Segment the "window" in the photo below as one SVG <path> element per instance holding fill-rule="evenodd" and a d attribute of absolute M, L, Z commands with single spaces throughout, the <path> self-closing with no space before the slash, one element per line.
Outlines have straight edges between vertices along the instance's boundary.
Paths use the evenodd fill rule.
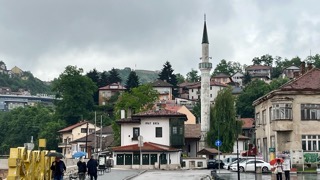
<path fill-rule="evenodd" d="M 259 125 L 257 126 L 261 125 L 260 118 L 260 113 L 256 113 L 256 115 L 255 119 L 256 125 Z"/>
<path fill-rule="evenodd" d="M 301 104 L 301 120 L 319 120 L 320 118 L 320 104 Z"/>
<path fill-rule="evenodd" d="M 272 107 L 269 107 L 269 123 L 271 123 L 272 117 Z"/>
<path fill-rule="evenodd" d="M 178 131 L 177 127 L 172 127 L 172 133 L 174 134 L 178 134 L 178 132 L 176 131 Z"/>
<path fill-rule="evenodd" d="M 81 128 L 81 133 L 86 133 L 86 128 Z"/>
<path fill-rule="evenodd" d="M 92 133 L 96 130 L 94 128 L 90 128 L 89 131 L 89 133 Z"/>
<path fill-rule="evenodd" d="M 140 135 L 140 128 L 138 127 L 134 127 L 133 130 L 133 135 L 132 140 L 138 140 L 138 136 Z"/>
<path fill-rule="evenodd" d="M 263 110 L 262 113 L 262 124 L 265 125 L 266 123 L 266 110 Z"/>
<path fill-rule="evenodd" d="M 271 141 L 271 147 L 275 148 L 275 136 L 272 136 L 270 137 Z"/>
<path fill-rule="evenodd" d="M 273 115 L 272 120 L 283 119 L 292 119 L 292 104 L 280 103 L 276 103 L 278 104 L 273 104 L 272 107 L 273 111 Z"/>
<path fill-rule="evenodd" d="M 305 151 L 319 151 L 320 149 L 320 136 L 318 135 L 302 135 L 302 149 Z"/>
<path fill-rule="evenodd" d="M 155 131 L 156 129 L 156 135 L 154 136 L 158 137 L 162 137 L 162 127 L 156 127 Z"/>

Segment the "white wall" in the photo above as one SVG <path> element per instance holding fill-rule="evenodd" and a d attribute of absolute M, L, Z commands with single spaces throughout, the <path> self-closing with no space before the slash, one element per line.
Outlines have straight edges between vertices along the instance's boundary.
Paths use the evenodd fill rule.
<path fill-rule="evenodd" d="M 209 92 L 210 102 L 214 102 L 214 100 L 217 96 L 219 91 L 225 87 L 217 86 L 210 86 Z M 193 88 L 195 89 L 189 89 L 189 99 L 192 99 L 192 96 L 194 100 L 197 100 L 199 95 L 201 95 L 196 93 L 199 91 L 200 94 L 200 89 L 198 90 L 197 88 Z M 192 91 L 193 90 L 193 93 Z"/>
<path fill-rule="evenodd" d="M 238 141 L 239 153 L 240 153 L 244 151 L 245 149 L 244 150 L 245 145 L 244 147 L 245 143 L 245 141 L 240 140 Z M 233 148 L 233 152 L 231 153 L 237 153 L 237 141 L 235 141 Z"/>
<path fill-rule="evenodd" d="M 121 146 L 129 145 L 133 144 L 137 144 L 139 142 L 136 140 L 132 140 L 133 134 L 133 128 L 136 127 L 140 127 L 140 135 L 143 136 L 143 141 L 146 142 L 152 142 L 160 144 L 169 146 L 170 144 L 169 129 L 170 131 L 169 124 L 169 118 L 146 118 L 148 119 L 143 119 L 141 120 L 141 124 L 133 124 L 129 123 L 121 124 Z M 160 138 L 156 138 L 155 135 L 155 128 L 158 127 L 162 127 L 162 137 Z"/>

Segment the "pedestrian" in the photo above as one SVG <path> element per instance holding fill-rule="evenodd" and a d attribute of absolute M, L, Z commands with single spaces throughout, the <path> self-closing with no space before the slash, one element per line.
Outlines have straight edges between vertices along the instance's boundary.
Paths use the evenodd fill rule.
<path fill-rule="evenodd" d="M 78 168 L 78 170 L 79 180 L 85 180 L 86 173 L 87 169 L 86 164 L 83 159 L 84 158 L 80 158 L 77 164 Z"/>
<path fill-rule="evenodd" d="M 283 170 L 285 174 L 285 180 L 290 180 L 290 161 L 289 157 L 283 157 L 284 162 L 283 163 Z"/>
<path fill-rule="evenodd" d="M 90 180 L 93 180 L 93 178 L 96 180 L 97 180 L 97 176 L 98 168 L 97 170 L 98 164 L 97 160 L 95 160 L 93 154 L 90 159 L 87 163 L 87 167 L 88 171 L 87 171 L 90 176 Z"/>
<path fill-rule="evenodd" d="M 52 164 L 50 168 L 52 171 L 53 175 L 53 179 L 56 180 L 63 180 L 64 172 L 66 171 L 66 167 L 64 162 L 62 161 L 60 157 L 55 157 L 55 161 Z"/>
<path fill-rule="evenodd" d="M 282 164 L 280 159 L 277 159 L 276 163 L 274 165 L 275 170 L 274 171 L 276 175 L 276 179 L 278 180 L 282 180 L 283 165 Z"/>

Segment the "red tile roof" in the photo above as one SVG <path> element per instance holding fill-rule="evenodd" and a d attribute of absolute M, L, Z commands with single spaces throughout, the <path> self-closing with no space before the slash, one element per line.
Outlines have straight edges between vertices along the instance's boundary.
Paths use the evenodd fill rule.
<path fill-rule="evenodd" d="M 308 71 L 304 74 L 297 78 L 291 81 L 284 85 L 280 88 L 282 91 L 293 90 L 305 90 L 309 91 L 309 90 L 313 91 L 315 90 L 320 91 L 320 69 L 316 68 L 311 69 L 313 70 Z"/>
<path fill-rule="evenodd" d="M 238 139 L 241 140 L 249 140 L 250 138 L 246 136 L 242 135 L 238 135 Z"/>
<path fill-rule="evenodd" d="M 164 109 L 161 109 L 157 110 L 151 110 L 143 112 L 138 113 L 133 115 L 132 117 L 183 117 L 187 119 L 185 114 L 184 114 L 177 112 Z"/>
<path fill-rule="evenodd" d="M 183 106 L 177 105 L 170 105 L 166 104 L 165 109 L 170 111 L 174 111 L 176 112 Z"/>
<path fill-rule="evenodd" d="M 201 137 L 201 125 L 199 124 L 185 124 L 185 134 L 184 132 L 185 136 L 183 137 L 187 138 L 189 138 L 200 139 Z"/>
<path fill-rule="evenodd" d="M 71 131 L 75 128 L 87 123 L 87 121 L 82 121 L 80 122 L 75 124 L 67 127 L 58 131 L 59 132 L 66 132 Z"/>
<path fill-rule="evenodd" d="M 257 65 L 253 65 L 249 66 L 245 69 L 248 70 L 252 70 L 267 69 L 271 69 L 272 67 L 271 66 Z"/>
<path fill-rule="evenodd" d="M 158 144 L 150 142 L 144 142 L 143 145 L 143 147 L 141 147 L 141 151 L 146 152 L 164 152 L 162 151 L 171 152 L 175 152 L 180 150 L 169 146 Z M 132 144 L 134 145 L 121 146 L 117 147 L 113 147 L 112 150 L 115 152 L 136 152 L 140 151 L 140 146 L 139 148 L 138 144 Z"/>
<path fill-rule="evenodd" d="M 99 90 L 125 90 L 126 88 L 120 84 L 116 83 L 112 83 L 112 84 L 99 88 Z M 111 88 L 111 86 L 118 86 L 118 88 Z"/>
<path fill-rule="evenodd" d="M 240 119 L 243 123 L 242 128 L 245 128 L 246 129 L 254 127 L 254 118 L 242 118 Z"/>
<path fill-rule="evenodd" d="M 210 155 L 219 154 L 219 151 L 217 149 L 213 148 L 205 148 L 197 152 L 197 155 Z"/>

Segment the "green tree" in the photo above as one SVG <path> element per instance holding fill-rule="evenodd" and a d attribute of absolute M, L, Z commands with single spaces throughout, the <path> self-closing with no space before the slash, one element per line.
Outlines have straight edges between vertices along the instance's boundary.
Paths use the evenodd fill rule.
<path fill-rule="evenodd" d="M 131 71 L 126 82 L 126 85 L 125 86 L 127 91 L 129 91 L 133 88 L 138 87 L 140 83 L 139 81 L 139 77 L 137 75 L 135 71 Z"/>
<path fill-rule="evenodd" d="M 200 80 L 200 76 L 198 75 L 198 71 L 193 69 L 189 72 L 188 72 L 186 76 L 187 76 L 186 80 L 188 81 L 186 82 L 199 82 Z"/>
<path fill-rule="evenodd" d="M 185 80 L 184 76 L 179 73 L 177 73 L 176 76 L 177 80 L 177 84 L 181 84 L 181 83 L 185 82 Z"/>
<path fill-rule="evenodd" d="M 236 127 L 236 112 L 234 104 L 234 99 L 231 88 L 226 88 L 219 91 L 217 97 L 216 97 L 214 106 L 211 108 L 210 121 L 211 127 L 210 125 L 210 130 L 207 134 L 207 143 L 213 148 L 215 140 L 221 140 L 224 145 L 219 148 L 223 152 L 232 152 L 233 150 L 234 142 L 236 141 L 237 135 L 240 131 L 241 126 L 240 122 Z"/>
<path fill-rule="evenodd" d="M 252 60 L 253 64 L 258 65 L 272 66 L 273 62 L 273 57 L 271 55 L 267 54 L 266 55 L 262 55 L 260 58 L 258 57 L 253 58 Z"/>
<path fill-rule="evenodd" d="M 82 117 L 85 118 L 89 117 L 89 113 L 93 108 L 94 104 L 93 99 L 93 94 L 97 91 L 97 87 L 91 79 L 86 76 L 82 75 L 83 71 L 80 67 L 79 69 L 75 66 L 67 66 L 65 70 L 53 84 L 53 91 L 57 92 L 56 97 L 62 99 L 56 102 L 56 111 L 61 119 L 65 119 L 68 125 L 73 124 L 79 121 Z"/>
<path fill-rule="evenodd" d="M 252 79 L 250 74 L 247 72 L 244 74 L 243 81 L 243 85 L 246 85 L 251 82 L 251 78 Z"/>
<path fill-rule="evenodd" d="M 290 80 L 287 78 L 277 78 L 275 79 L 274 79 L 270 82 L 269 87 L 269 91 L 271 91 L 279 88 L 284 84 L 288 82 Z"/>
<path fill-rule="evenodd" d="M 177 84 L 178 82 L 176 76 L 173 72 L 175 70 L 173 70 L 171 65 L 167 60 L 163 66 L 163 68 L 159 74 L 159 79 L 164 80 L 165 80 L 172 85 L 173 85 L 173 91 L 172 93 L 174 97 L 178 97 L 178 88 Z"/>
<path fill-rule="evenodd" d="M 102 71 L 104 72 L 100 73 L 100 77 L 98 85 L 99 88 L 102 87 L 106 86 L 110 84 L 111 84 L 109 80 L 109 73 L 106 71 Z"/>
<path fill-rule="evenodd" d="M 236 102 L 237 114 L 242 116 L 243 117 L 250 118 L 248 117 L 254 118 L 254 108 L 252 105 L 253 101 L 255 101 L 255 100 L 269 92 L 269 88 L 268 84 L 263 81 L 259 80 L 256 80 L 252 81 L 245 87 L 243 91 L 238 97 Z"/>
<path fill-rule="evenodd" d="M 121 110 L 131 110 L 133 114 L 137 113 L 151 109 L 154 105 L 155 102 L 158 98 L 158 91 L 154 90 L 152 86 L 148 84 L 144 84 L 146 85 L 141 85 L 135 88 L 132 88 L 131 91 L 122 93 L 119 97 L 115 105 L 115 109 L 116 119 L 119 119 Z M 112 125 L 114 133 L 114 137 L 116 144 L 120 144 L 120 128 L 118 124 L 114 122 Z"/>
<path fill-rule="evenodd" d="M 197 124 L 200 123 L 201 113 L 201 105 L 200 101 L 196 103 L 193 107 L 191 112 L 193 113 L 196 118 L 196 122 Z"/>
<path fill-rule="evenodd" d="M 219 64 L 217 64 L 216 68 L 214 70 L 212 75 L 214 76 L 220 73 L 222 73 L 230 75 L 234 72 L 229 72 L 232 71 L 233 71 L 225 59 L 222 59 Z"/>
<path fill-rule="evenodd" d="M 109 79 L 108 77 L 109 81 L 110 84 L 115 83 L 121 83 L 122 81 L 121 77 L 119 75 L 118 71 L 114 68 L 112 68 L 109 72 Z"/>
<path fill-rule="evenodd" d="M 99 86 L 100 77 L 100 73 L 95 69 L 94 69 L 90 71 L 85 75 L 88 77 L 94 82 L 96 86 Z M 98 88 L 97 90 L 94 94 L 93 96 L 94 102 L 97 105 L 99 102 L 99 93 Z"/>

